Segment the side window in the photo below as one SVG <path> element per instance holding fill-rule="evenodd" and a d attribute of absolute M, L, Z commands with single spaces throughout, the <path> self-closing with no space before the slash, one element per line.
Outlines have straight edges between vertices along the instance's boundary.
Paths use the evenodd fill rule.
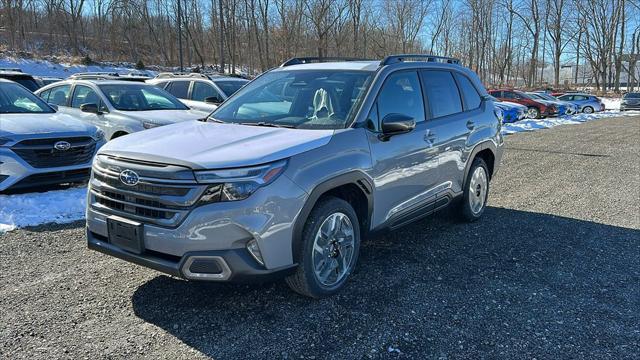
<path fill-rule="evenodd" d="M 222 102 L 223 100 L 216 90 L 209 84 L 200 81 L 196 81 L 193 86 L 192 93 L 192 100 L 199 101 L 203 101 L 207 98 L 214 97 L 218 98 L 218 101 Z"/>
<path fill-rule="evenodd" d="M 574 95 L 574 100 L 580 101 L 587 100 L 589 99 L 585 96 L 578 95 Z"/>
<path fill-rule="evenodd" d="M 459 92 L 457 86 L 451 73 L 447 71 L 430 71 L 422 71 L 425 93 L 425 97 L 428 102 L 434 118 L 440 117 L 462 112 L 462 105 Z"/>
<path fill-rule="evenodd" d="M 386 80 L 378 96 L 377 105 L 378 103 L 378 113 L 381 121 L 387 114 L 396 113 L 407 115 L 413 117 L 417 123 L 425 120 L 424 106 L 420 83 L 418 76 L 416 72 L 397 72 L 389 76 Z"/>
<path fill-rule="evenodd" d="M 51 92 L 51 88 L 50 90 L 47 90 L 40 93 L 39 97 L 45 101 L 45 102 L 49 102 L 49 97 Z"/>
<path fill-rule="evenodd" d="M 160 82 L 154 84 L 154 85 L 159 88 L 164 89 L 168 83 L 168 81 L 162 81 Z"/>
<path fill-rule="evenodd" d="M 502 92 L 500 91 L 489 91 L 489 93 L 490 95 L 495 97 L 496 98 L 501 98 L 502 96 Z"/>
<path fill-rule="evenodd" d="M 64 85 L 55 87 L 50 90 L 50 94 L 47 102 L 53 104 L 60 106 L 67 106 L 67 101 L 69 97 L 70 89 L 70 85 Z"/>
<path fill-rule="evenodd" d="M 100 97 L 96 94 L 94 90 L 87 86 L 81 85 L 77 85 L 74 89 L 71 106 L 74 108 L 80 108 L 81 105 L 86 104 L 95 104 L 100 106 Z"/>
<path fill-rule="evenodd" d="M 469 79 L 465 76 L 455 72 L 455 76 L 458 82 L 460 92 L 463 98 L 464 110 L 466 111 L 475 109 L 479 107 L 481 103 L 481 98 L 475 87 Z"/>
<path fill-rule="evenodd" d="M 188 99 L 188 93 L 190 81 L 174 81 L 169 83 L 169 84 L 165 90 L 167 91 L 176 97 L 182 99 Z"/>

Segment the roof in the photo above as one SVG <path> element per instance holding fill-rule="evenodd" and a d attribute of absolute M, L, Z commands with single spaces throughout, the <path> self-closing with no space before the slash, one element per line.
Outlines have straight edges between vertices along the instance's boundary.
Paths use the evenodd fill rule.
<path fill-rule="evenodd" d="M 338 61 L 334 62 L 320 62 L 292 65 L 275 69 L 275 71 L 290 70 L 347 70 L 374 71 L 378 69 L 380 65 L 380 61 Z"/>

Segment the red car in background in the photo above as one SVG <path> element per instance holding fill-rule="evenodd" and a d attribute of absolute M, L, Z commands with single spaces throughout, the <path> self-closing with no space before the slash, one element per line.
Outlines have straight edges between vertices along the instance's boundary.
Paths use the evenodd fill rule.
<path fill-rule="evenodd" d="M 535 119 L 550 116 L 557 116 L 559 112 L 558 106 L 551 104 L 546 104 L 536 99 L 521 91 L 510 89 L 497 89 L 495 90 L 490 90 L 489 94 L 499 99 L 499 100 L 512 102 L 527 106 L 528 110 L 527 117 Z"/>

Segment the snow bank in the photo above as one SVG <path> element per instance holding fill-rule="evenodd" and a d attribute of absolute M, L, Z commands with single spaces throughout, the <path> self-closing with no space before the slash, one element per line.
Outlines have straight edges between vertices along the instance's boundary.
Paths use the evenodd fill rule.
<path fill-rule="evenodd" d="M 101 66 L 93 65 L 87 66 L 81 65 L 59 64 L 54 63 L 44 60 L 20 59 L 6 58 L 0 58 L 0 68 L 19 68 L 24 72 L 35 76 L 56 77 L 65 78 L 75 73 L 82 72 L 115 72 L 123 74 L 133 71 L 138 71 L 132 68 L 113 66 Z M 152 71 L 147 71 L 151 76 L 156 73 Z"/>
<path fill-rule="evenodd" d="M 566 116 L 536 120 L 530 119 L 526 119 L 512 123 L 503 124 L 502 129 L 502 134 L 506 135 L 520 132 L 531 131 L 550 128 L 560 125 L 565 125 L 576 124 L 599 119 L 615 117 L 634 116 L 640 115 L 640 111 L 634 111 L 622 112 L 618 110 L 605 110 L 607 111 L 590 114 L 584 114 L 582 113 L 571 116 Z M 604 103 L 607 109 L 609 105 L 618 107 L 619 110 L 620 99 L 606 99 L 609 101 Z"/>
<path fill-rule="evenodd" d="M 84 219 L 85 215 L 86 199 L 87 187 L 81 188 L 73 188 L 65 190 L 59 190 L 42 193 L 33 193 L 10 195 L 0 195 L 0 233 L 18 228 L 49 223 L 57 223 L 62 224 Z"/>
<path fill-rule="evenodd" d="M 619 110 L 620 108 L 621 98 L 601 98 L 601 99 L 605 106 L 605 110 Z"/>

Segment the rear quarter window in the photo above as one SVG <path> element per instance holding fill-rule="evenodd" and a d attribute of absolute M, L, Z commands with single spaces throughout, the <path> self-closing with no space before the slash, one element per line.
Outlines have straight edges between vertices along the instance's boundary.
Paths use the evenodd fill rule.
<path fill-rule="evenodd" d="M 476 109 L 480 106 L 482 100 L 480 95 L 475 87 L 472 83 L 470 79 L 463 75 L 455 72 L 455 77 L 457 81 L 462 98 L 465 111 Z"/>
<path fill-rule="evenodd" d="M 452 73 L 448 71 L 431 70 L 421 71 L 423 79 L 425 99 L 427 99 L 431 113 L 433 118 L 437 118 L 462 112 L 462 103 L 458 89 Z"/>

